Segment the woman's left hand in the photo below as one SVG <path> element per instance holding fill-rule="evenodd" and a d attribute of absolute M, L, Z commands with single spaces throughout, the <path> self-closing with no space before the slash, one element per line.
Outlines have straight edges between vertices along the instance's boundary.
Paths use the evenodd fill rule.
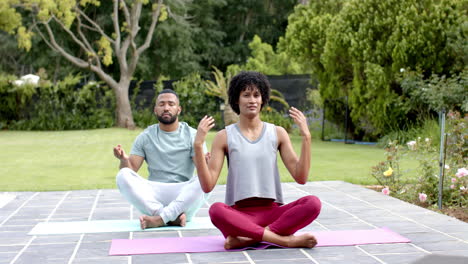
<path fill-rule="evenodd" d="M 308 127 L 307 120 L 305 116 L 301 111 L 294 107 L 291 107 L 290 111 L 289 109 L 289 114 L 291 118 L 292 118 L 299 128 L 301 136 L 302 135 L 303 136 L 310 137 L 310 132 Z"/>

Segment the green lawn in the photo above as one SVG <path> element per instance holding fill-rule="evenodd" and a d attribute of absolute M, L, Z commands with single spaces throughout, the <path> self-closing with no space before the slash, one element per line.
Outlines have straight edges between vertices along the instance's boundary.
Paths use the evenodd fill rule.
<path fill-rule="evenodd" d="M 115 128 L 106 129 L 75 131 L 41 132 L 9 131 L 0 131 L 0 158 L 1 162 L 0 171 L 0 191 L 42 191 L 84 189 L 115 188 L 115 176 L 118 170 L 118 160 L 114 158 L 112 151 L 113 146 L 120 143 L 128 153 L 135 137 L 143 130 L 130 130 Z M 313 140 L 312 147 L 312 163 L 309 181 L 340 180 L 358 184 L 375 184 L 374 180 L 370 175 L 370 168 L 385 157 L 383 150 L 374 146 L 360 145 L 348 145 L 336 142 L 322 142 L 318 140 Z M 282 181 L 292 181 L 284 166 L 280 160 L 279 165 Z M 296 152 L 300 147 L 300 136 L 291 136 Z M 224 169 L 220 177 L 219 184 L 224 184 L 226 180 L 226 170 Z M 209 149 L 215 133 L 213 132 L 208 135 L 207 141 Z M 147 176 L 147 170 L 145 165 L 140 171 L 142 176 Z"/>

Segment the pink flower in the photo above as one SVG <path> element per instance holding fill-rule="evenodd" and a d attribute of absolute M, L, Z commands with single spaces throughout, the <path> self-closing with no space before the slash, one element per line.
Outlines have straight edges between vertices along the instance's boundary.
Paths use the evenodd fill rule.
<path fill-rule="evenodd" d="M 382 189 L 382 193 L 385 195 L 389 195 L 390 193 L 390 191 L 388 187 L 386 187 Z"/>
<path fill-rule="evenodd" d="M 461 168 L 459 169 L 458 169 L 456 174 L 455 175 L 460 178 L 461 178 L 468 175 L 468 170 L 465 168 Z"/>
<path fill-rule="evenodd" d="M 452 184 L 451 186 L 450 184 L 450 189 L 454 189 L 455 187 L 456 186 Z"/>
<path fill-rule="evenodd" d="M 454 183 L 456 183 L 457 179 L 456 181 L 456 178 L 451 178 L 451 182 Z"/>
<path fill-rule="evenodd" d="M 425 202 L 427 199 L 427 195 L 424 193 L 419 193 L 419 199 L 421 202 Z"/>

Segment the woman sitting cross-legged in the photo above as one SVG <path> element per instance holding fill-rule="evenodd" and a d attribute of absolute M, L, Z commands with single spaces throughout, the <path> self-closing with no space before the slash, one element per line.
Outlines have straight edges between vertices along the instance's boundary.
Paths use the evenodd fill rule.
<path fill-rule="evenodd" d="M 318 217 L 321 207 L 321 201 L 316 197 L 311 195 L 303 197 L 289 204 L 283 204 L 282 190 L 277 163 L 277 152 L 279 151 L 283 162 L 295 181 L 300 184 L 306 184 L 310 167 L 311 147 L 311 137 L 304 113 L 293 107 L 289 110 L 289 114 L 299 128 L 302 138 L 301 153 L 299 158 L 293 149 L 289 136 L 284 128 L 262 121 L 260 115 L 261 108 L 268 103 L 271 89 L 268 80 L 263 74 L 255 72 L 241 72 L 231 80 L 228 92 L 230 106 L 239 116 L 239 122 L 228 126 L 217 133 L 212 144 L 211 158 L 207 161 L 203 152 L 203 143 L 208 132 L 214 125 L 214 118 L 206 116 L 200 121 L 194 142 L 195 162 L 200 183 L 204 192 L 210 192 L 215 187 L 226 155 L 228 162 L 228 171 L 225 203 L 214 203 L 209 210 L 211 221 L 225 236 L 225 248 L 229 249 L 245 247 L 261 241 L 269 242 L 288 247 L 313 247 L 318 243 L 312 234 L 306 233 L 296 236 L 292 234 L 306 226 Z"/>

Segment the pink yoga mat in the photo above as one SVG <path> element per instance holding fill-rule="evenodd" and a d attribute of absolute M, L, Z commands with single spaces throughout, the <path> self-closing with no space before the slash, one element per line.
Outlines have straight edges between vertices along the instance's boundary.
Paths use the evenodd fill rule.
<path fill-rule="evenodd" d="M 218 252 L 229 251 L 224 249 L 224 237 L 220 236 L 207 236 L 203 237 L 176 237 L 145 239 L 113 239 L 109 253 L 109 255 L 128 255 L 149 254 L 172 253 L 189 253 L 212 252 Z M 332 231 L 318 231 L 312 232 L 318 241 L 317 247 L 330 246 L 347 246 L 367 244 L 400 243 L 405 243 L 410 242 L 410 240 L 386 228 L 378 228 L 380 229 L 362 230 Z M 254 249 L 264 249 L 270 246 L 278 246 L 274 244 L 263 242 L 253 247 L 239 249 L 237 250 Z"/>

